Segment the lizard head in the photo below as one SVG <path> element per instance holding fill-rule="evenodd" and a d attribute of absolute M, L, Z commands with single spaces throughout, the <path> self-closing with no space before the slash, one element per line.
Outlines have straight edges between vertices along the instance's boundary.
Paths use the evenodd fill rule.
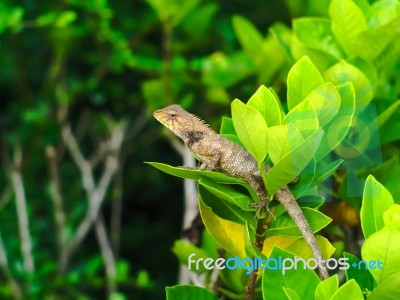
<path fill-rule="evenodd" d="M 199 140 L 204 132 L 205 131 L 210 129 L 202 120 L 186 111 L 178 105 L 170 105 L 170 106 L 154 111 L 153 116 L 162 124 L 171 131 L 178 137 L 183 140 L 184 143 L 190 146 L 191 145 Z"/>

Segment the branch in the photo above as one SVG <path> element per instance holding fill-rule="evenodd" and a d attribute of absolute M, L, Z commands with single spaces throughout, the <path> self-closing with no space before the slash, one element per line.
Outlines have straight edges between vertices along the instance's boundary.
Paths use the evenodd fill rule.
<path fill-rule="evenodd" d="M 62 270 L 62 266 L 66 264 L 68 254 L 66 245 L 67 239 L 67 235 L 65 227 L 65 213 L 63 207 L 63 203 L 62 196 L 60 190 L 57 162 L 57 155 L 55 150 L 53 146 L 48 146 L 46 149 L 46 155 L 47 157 L 50 176 L 50 194 L 54 209 L 54 215 L 56 227 L 58 247 L 58 263 L 59 273 Z"/>
<path fill-rule="evenodd" d="M 116 173 L 113 185 L 112 205 L 111 210 L 110 231 L 110 235 L 113 252 L 118 258 L 120 239 L 121 227 L 122 205 L 123 176 L 122 171 L 122 167 L 119 167 Z M 121 166 L 123 166 L 123 162 L 121 162 Z"/>
<path fill-rule="evenodd" d="M 1 235 L 0 236 L 0 266 L 5 276 L 8 281 L 13 293 L 15 299 L 22 299 L 22 293 L 21 289 L 18 284 L 14 279 L 10 270 L 7 257 L 6 252 L 3 241 Z"/>
<path fill-rule="evenodd" d="M 105 166 L 103 172 L 97 187 L 95 183 L 92 166 L 90 162 L 84 158 L 80 151 L 75 138 L 71 131 L 69 125 L 64 125 L 62 129 L 62 137 L 76 165 L 77 165 L 81 172 L 82 183 L 86 193 L 89 205 L 88 209 L 84 218 L 79 225 L 77 230 L 70 243 L 68 252 L 71 254 L 83 240 L 86 236 L 91 227 L 98 217 L 102 203 L 105 197 L 106 192 L 114 175 L 118 168 L 118 156 L 125 134 L 125 126 L 116 126 L 112 128 L 110 138 L 108 142 L 107 148 L 109 151 L 105 158 Z M 65 269 L 66 265 L 62 268 Z"/>
<path fill-rule="evenodd" d="M 111 295 L 116 289 L 116 268 L 114 255 L 109 241 L 103 219 L 101 215 L 99 215 L 95 222 L 95 226 L 96 236 L 98 241 L 105 266 L 105 270 L 106 274 L 107 282 L 108 295 Z"/>
<path fill-rule="evenodd" d="M 22 154 L 20 150 L 16 150 L 14 154 L 14 164 L 12 167 L 11 175 L 11 179 L 13 187 L 15 194 L 17 213 L 17 217 L 19 226 L 19 232 L 21 240 L 21 250 L 23 258 L 24 264 L 24 268 L 27 273 L 32 273 L 34 270 L 34 264 L 32 254 L 31 252 L 32 248 L 32 244 L 29 229 L 29 223 L 26 204 L 26 198 L 23 183 L 22 177 L 20 172 L 22 160 Z"/>
<path fill-rule="evenodd" d="M 262 251 L 265 237 L 265 230 L 267 218 L 262 218 L 264 219 L 258 219 L 257 222 L 256 234 L 254 235 L 256 236 L 255 241 L 255 246 L 261 251 Z M 250 275 L 248 279 L 248 280 L 245 291 L 245 300 L 252 300 L 254 297 L 255 288 L 256 284 L 258 269 L 259 266 L 256 266 L 256 267 Z"/>

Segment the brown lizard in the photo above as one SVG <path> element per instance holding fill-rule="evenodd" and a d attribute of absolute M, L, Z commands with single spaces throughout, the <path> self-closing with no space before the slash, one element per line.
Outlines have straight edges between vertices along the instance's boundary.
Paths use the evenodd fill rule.
<path fill-rule="evenodd" d="M 218 134 L 214 131 L 203 121 L 196 116 L 184 110 L 178 105 L 173 105 L 156 110 L 153 114 L 156 119 L 184 142 L 191 150 L 196 158 L 202 162 L 200 170 L 219 170 L 233 177 L 239 178 L 247 181 L 254 190 L 260 199 L 259 206 L 267 208 L 268 204 L 264 183 L 256 161 L 253 157 L 247 150 Z M 283 205 L 286 210 L 295 223 L 311 250 L 314 258 L 323 260 L 321 251 L 314 235 L 302 211 L 291 192 L 289 188 L 285 186 L 275 193 L 274 198 Z M 329 276 L 326 268 L 320 268 L 319 273 L 321 278 L 325 279 Z M 265 170 L 267 173 L 269 168 L 266 164 Z"/>

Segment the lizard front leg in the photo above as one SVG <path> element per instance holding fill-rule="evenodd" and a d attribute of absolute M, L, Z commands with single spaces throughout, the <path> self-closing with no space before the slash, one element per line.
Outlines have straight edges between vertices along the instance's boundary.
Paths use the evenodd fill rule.
<path fill-rule="evenodd" d="M 199 168 L 199 170 L 201 170 L 212 171 L 217 169 L 220 161 L 220 155 L 218 154 L 202 154 L 200 158 L 200 160 L 202 163 Z"/>

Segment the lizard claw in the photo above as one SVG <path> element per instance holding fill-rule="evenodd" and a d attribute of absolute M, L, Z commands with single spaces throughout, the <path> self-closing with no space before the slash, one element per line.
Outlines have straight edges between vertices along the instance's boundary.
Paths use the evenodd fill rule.
<path fill-rule="evenodd" d="M 259 217 L 260 216 L 263 209 L 264 209 L 271 215 L 274 220 L 276 220 L 276 218 L 272 213 L 269 208 L 269 201 L 260 201 L 262 202 L 248 204 L 252 207 L 256 208 L 256 212 L 255 217 Z"/>

